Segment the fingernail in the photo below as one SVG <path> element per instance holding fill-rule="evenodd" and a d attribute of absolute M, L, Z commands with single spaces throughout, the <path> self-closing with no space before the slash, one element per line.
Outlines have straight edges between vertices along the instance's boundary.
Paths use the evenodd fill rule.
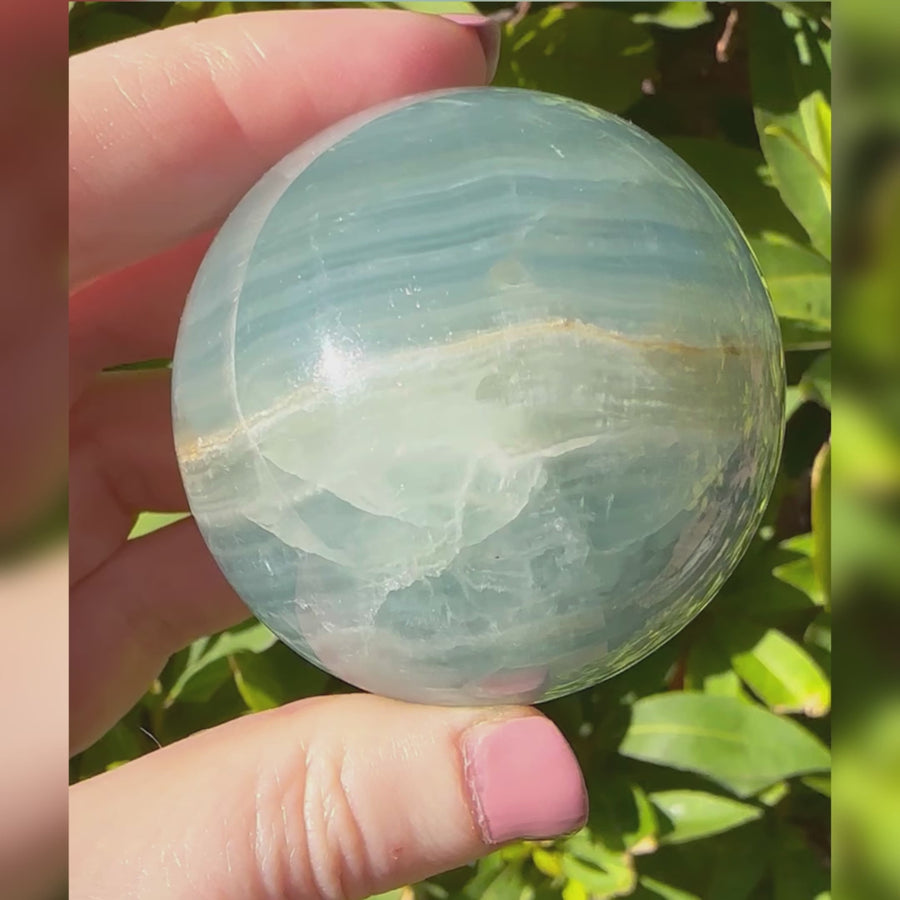
<path fill-rule="evenodd" d="M 547 839 L 577 830 L 586 820 L 588 804 L 584 781 L 573 751 L 554 724 L 542 716 L 530 716 L 497 723 L 481 723 L 465 735 L 463 746 L 465 775 L 484 840 L 490 844 L 499 844 L 516 839 Z"/>
<path fill-rule="evenodd" d="M 500 54 L 501 30 L 499 23 L 487 17 L 474 14 L 447 14 L 442 17 L 455 23 L 473 29 L 481 42 L 486 62 L 487 82 L 492 81 L 497 69 Z"/>

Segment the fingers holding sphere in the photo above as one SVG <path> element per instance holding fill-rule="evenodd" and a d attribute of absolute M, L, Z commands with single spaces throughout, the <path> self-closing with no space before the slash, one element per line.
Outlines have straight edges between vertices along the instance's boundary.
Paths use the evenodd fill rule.
<path fill-rule="evenodd" d="M 360 694 L 305 701 L 232 723 L 178 743 L 76 787 L 72 794 L 73 897 L 122 897 L 127 890 L 135 898 L 215 896 L 228 900 L 267 900 L 271 898 L 362 898 L 472 861 L 501 844 L 518 838 L 547 839 L 579 828 L 585 820 L 587 804 L 583 780 L 573 753 L 555 726 L 535 711 L 521 708 L 487 709 L 423 707 Z"/>

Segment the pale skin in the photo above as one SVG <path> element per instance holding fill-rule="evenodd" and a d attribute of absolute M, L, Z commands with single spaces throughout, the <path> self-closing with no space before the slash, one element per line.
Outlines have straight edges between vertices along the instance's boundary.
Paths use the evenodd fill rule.
<path fill-rule="evenodd" d="M 104 374 L 105 367 L 171 355 L 184 298 L 211 236 L 235 203 L 272 164 L 327 124 L 389 98 L 442 87 L 485 84 L 491 65 L 474 30 L 436 17 L 388 11 L 330 10 L 242 14 L 133 38 L 74 58 L 70 70 L 70 246 L 71 476 L 70 749 L 76 753 L 93 742 L 135 703 L 172 653 L 195 638 L 235 624 L 249 615 L 216 568 L 190 518 L 137 541 L 126 540 L 140 510 L 187 508 L 172 445 L 168 371 Z M 210 730 L 72 788 L 70 798 L 70 891 L 73 898 L 219 898 L 229 900 L 368 896 L 474 860 L 514 837 L 546 837 L 578 827 L 587 815 L 583 787 L 574 757 L 552 725 L 532 709 L 432 709 L 361 695 L 311 699 Z M 520 725 L 518 742 L 500 740 L 514 721 Z"/>

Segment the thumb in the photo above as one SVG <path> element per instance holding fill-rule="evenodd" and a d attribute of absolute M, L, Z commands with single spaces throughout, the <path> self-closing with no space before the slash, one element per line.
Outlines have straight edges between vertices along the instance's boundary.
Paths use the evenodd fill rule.
<path fill-rule="evenodd" d="M 74 787 L 70 799 L 70 890 L 76 899 L 217 897 L 223 900 L 259 900 L 297 898 L 363 898 L 469 862 L 516 838 L 548 838 L 577 829 L 585 821 L 588 799 L 575 757 L 555 725 L 536 711 L 525 708 L 484 709 L 423 707 L 360 694 L 311 699 L 236 721 L 185 740 Z"/>

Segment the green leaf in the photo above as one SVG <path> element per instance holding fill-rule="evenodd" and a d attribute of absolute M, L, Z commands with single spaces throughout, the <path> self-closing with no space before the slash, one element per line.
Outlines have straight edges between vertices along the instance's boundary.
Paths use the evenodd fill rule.
<path fill-rule="evenodd" d="M 144 536 L 160 529 L 189 517 L 190 513 L 171 513 L 145 512 L 140 514 L 128 537 L 129 540 Z"/>
<path fill-rule="evenodd" d="M 215 639 L 207 653 L 225 656 L 244 651 L 256 653 L 260 653 L 271 648 L 278 638 L 264 625 L 254 620 L 248 620 L 248 622 L 229 630 L 223 632 Z"/>
<path fill-rule="evenodd" d="M 191 0 L 181 0 L 181 2 L 171 3 L 161 23 L 161 27 L 165 28 L 185 23 L 198 21 L 209 16 L 213 4 Z M 217 6 L 222 4 L 214 4 Z"/>
<path fill-rule="evenodd" d="M 814 571 L 812 560 L 808 558 L 802 558 L 778 566 L 772 571 L 776 578 L 798 589 L 808 596 L 815 604 L 820 606 L 824 604 L 824 597 Z"/>
<path fill-rule="evenodd" d="M 809 560 L 798 560 L 794 554 L 790 554 L 778 548 L 770 548 L 756 559 L 746 561 L 743 571 L 739 570 L 717 599 L 715 610 L 739 618 L 749 618 L 768 627 L 775 623 L 794 622 L 800 617 L 816 614 L 817 603 L 805 591 L 811 586 L 815 594 L 815 585 Z M 795 580 L 802 581 L 803 587 L 797 587 L 791 581 L 790 570 L 784 580 L 777 574 L 797 562 L 806 562 L 806 580 L 801 579 L 802 572 L 795 575 Z"/>
<path fill-rule="evenodd" d="M 478 874 L 465 886 L 464 896 L 473 900 L 525 900 L 529 887 L 523 873 L 522 861 L 508 861 L 503 856 L 501 851 L 481 860 L 478 865 Z"/>
<path fill-rule="evenodd" d="M 753 240 L 752 246 L 771 296 L 776 313 L 781 318 L 801 323 L 820 338 L 829 334 L 831 326 L 831 267 L 828 261 L 811 249 L 785 240 Z"/>
<path fill-rule="evenodd" d="M 832 400 L 831 387 L 831 378 L 832 360 L 830 351 L 818 356 L 801 378 L 800 386 L 804 395 L 804 399 L 813 400 L 823 406 L 830 409 Z"/>
<path fill-rule="evenodd" d="M 656 879 L 644 876 L 639 879 L 640 888 L 634 895 L 635 900 L 702 900 L 697 895 L 664 883 Z"/>
<path fill-rule="evenodd" d="M 588 790 L 591 800 L 588 824 L 590 833 L 606 847 L 615 852 L 627 852 L 636 855 L 652 852 L 656 847 L 657 822 L 654 810 L 644 790 L 637 784 L 621 776 L 610 776 L 607 771 L 598 770 L 588 773 Z"/>
<path fill-rule="evenodd" d="M 564 855 L 561 863 L 564 874 L 578 881 L 591 893 L 606 897 L 623 896 L 633 891 L 635 883 L 635 872 L 630 854 L 608 847 L 592 833 L 590 829 L 584 828 L 563 842 L 562 849 Z M 581 872 L 580 878 L 573 874 L 576 870 Z M 609 876 L 613 881 L 607 881 L 605 876 Z M 608 892 L 602 895 L 604 889 Z"/>
<path fill-rule="evenodd" d="M 714 794 L 691 790 L 670 790 L 651 793 L 650 798 L 660 817 L 660 842 L 669 844 L 680 843 L 699 839 L 730 830 L 760 817 L 763 811 L 758 807 Z"/>
<path fill-rule="evenodd" d="M 900 433 L 872 402 L 842 394 L 838 402 L 839 437 L 834 443 L 833 452 L 838 453 L 835 460 L 838 464 L 837 484 L 856 493 L 877 496 L 888 496 L 900 493 Z M 839 517 L 835 516 L 835 522 L 839 522 Z"/>
<path fill-rule="evenodd" d="M 104 367 L 102 372 L 128 372 L 143 371 L 163 369 L 171 369 L 172 365 L 172 361 L 170 357 L 153 357 L 155 358 L 146 359 Z"/>
<path fill-rule="evenodd" d="M 164 700 L 162 708 L 167 709 L 177 702 L 190 703 L 206 703 L 231 677 L 231 671 L 226 656 L 217 656 L 208 660 L 200 660 L 196 666 L 185 672 Z"/>
<path fill-rule="evenodd" d="M 250 711 L 257 712 L 279 707 L 283 704 L 281 683 L 275 678 L 264 654 L 240 654 L 229 657 L 230 668 L 238 691 Z"/>
<path fill-rule="evenodd" d="M 532 860 L 537 869 L 545 875 L 552 879 L 558 878 L 562 875 L 561 856 L 560 852 L 553 852 L 538 846 L 532 850 Z"/>
<path fill-rule="evenodd" d="M 823 610 L 808 626 L 804 635 L 804 642 L 825 673 L 830 674 L 832 645 L 832 634 L 831 615 L 830 611 Z"/>
<path fill-rule="evenodd" d="M 795 722 L 780 717 L 762 708 L 732 698 L 682 692 L 640 698 L 632 707 L 632 721 L 620 748 L 622 755 L 677 769 L 696 772 L 726 787 L 739 796 L 749 796 L 778 781 L 791 776 L 826 770 L 829 765 L 829 753 L 819 740 Z"/>
<path fill-rule="evenodd" d="M 817 455 L 813 466 L 811 480 L 811 513 L 814 541 L 814 552 L 812 563 L 817 583 L 827 609 L 831 595 L 831 445 L 827 442 Z"/>
<path fill-rule="evenodd" d="M 858 578 L 892 592 L 900 591 L 900 555 L 896 552 L 900 544 L 900 519 L 888 509 L 864 496 L 855 496 L 847 490 L 849 486 L 842 473 L 836 484 L 838 489 L 832 497 L 833 513 L 832 579 L 837 593 L 843 588 L 858 587 Z M 838 446 L 845 441 L 848 433 L 846 421 L 841 420 L 841 439 Z"/>
<path fill-rule="evenodd" d="M 805 322 L 784 317 L 780 317 L 779 322 L 783 347 L 788 352 L 798 350 L 808 351 L 813 350 L 825 350 L 831 348 L 831 338 L 830 329 L 826 330 L 818 326 Z"/>
<path fill-rule="evenodd" d="M 780 542 L 780 548 L 809 557 L 813 555 L 814 549 L 813 534 L 810 532 L 805 534 L 797 535 Z"/>
<path fill-rule="evenodd" d="M 781 781 L 762 791 L 756 797 L 759 803 L 765 806 L 773 808 L 788 796 L 790 792 L 790 787 L 789 783 L 785 781 Z"/>
<path fill-rule="evenodd" d="M 811 789 L 824 796 L 831 797 L 831 778 L 830 774 L 822 774 L 820 775 L 813 775 L 807 776 L 801 779 L 802 783 Z"/>
<path fill-rule="evenodd" d="M 264 652 L 242 652 L 229 657 L 230 667 L 238 690 L 251 711 L 260 711 L 281 706 L 290 702 L 322 693 L 329 681 L 328 674 L 304 660 L 283 643 L 277 642 Z"/>
<path fill-rule="evenodd" d="M 254 620 L 211 638 L 203 638 L 193 644 L 185 667 L 169 691 L 163 704 L 165 708 L 171 707 L 177 700 L 199 702 L 207 700 L 231 675 L 228 657 L 243 651 L 258 653 L 270 648 L 277 639 L 269 629 Z"/>
<path fill-rule="evenodd" d="M 150 738 L 140 730 L 140 718 L 136 710 L 132 710 L 97 741 L 81 753 L 73 760 L 78 779 L 82 780 L 112 769 L 124 763 L 139 757 L 155 746 Z"/>
<path fill-rule="evenodd" d="M 396 889 L 383 893 L 375 895 L 371 895 L 367 900 L 414 900 L 415 895 L 409 886 Z"/>
<path fill-rule="evenodd" d="M 494 80 L 495 85 L 531 88 L 575 98 L 613 112 L 623 112 L 642 96 L 641 84 L 655 72 L 655 56 L 652 36 L 645 28 L 632 22 L 626 13 L 596 6 L 565 9 L 557 5 L 524 17 L 518 24 L 506 24 L 497 75 Z"/>
<path fill-rule="evenodd" d="M 760 3 L 752 8 L 750 39 L 750 65 L 755 117 L 763 152 L 770 167 L 774 181 L 786 204 L 807 231 L 814 247 L 828 258 L 831 253 L 831 205 L 830 114 L 825 111 L 830 102 L 830 67 L 825 47 L 826 31 L 819 23 L 798 18 L 791 13 L 781 13 L 769 5 Z"/>
<path fill-rule="evenodd" d="M 651 24 L 672 29 L 691 29 L 712 21 L 713 17 L 709 11 L 705 2 L 694 2 L 694 0 L 678 0 L 678 2 L 669 2 L 664 4 L 661 10 L 652 13 L 648 12 L 637 13 L 631 19 L 640 24 Z"/>
<path fill-rule="evenodd" d="M 822 717 L 830 711 L 831 691 L 827 676 L 805 650 L 782 632 L 775 629 L 768 629 L 753 641 L 752 645 L 732 651 L 731 660 L 735 671 L 758 697 L 776 713 L 802 713 L 811 717 Z M 732 646 L 743 639 L 739 632 L 747 630 L 739 624 L 734 627 Z"/>
<path fill-rule="evenodd" d="M 168 707 L 161 705 L 151 730 L 163 745 L 171 744 L 199 731 L 216 727 L 246 714 L 246 706 L 236 689 L 226 660 L 218 660 L 197 675 L 198 684 L 203 684 L 209 670 L 220 670 L 223 678 L 217 686 L 204 688 L 201 698 L 199 688 L 195 696 L 194 682 L 190 683 L 182 696 Z"/>
<path fill-rule="evenodd" d="M 563 888 L 561 895 L 562 900 L 591 900 L 591 898 L 583 886 L 578 882 L 574 880 L 568 880 Z"/>
<path fill-rule="evenodd" d="M 80 3 L 71 11 L 69 33 L 69 47 L 71 55 L 83 52 L 105 44 L 152 31 L 150 26 L 137 17 L 123 13 L 111 8 L 112 4 L 102 3 L 87 5 Z"/>
<path fill-rule="evenodd" d="M 707 887 L 703 894 L 704 900 L 747 900 L 765 876 L 768 868 L 768 849 L 762 820 L 756 824 L 750 824 L 741 832 L 727 834 L 720 842 L 715 858 Z"/>
<path fill-rule="evenodd" d="M 697 691 L 712 695 L 723 696 L 747 700 L 748 698 L 737 673 L 732 669 L 730 655 L 713 627 L 699 635 L 690 647 L 685 667 L 684 688 L 689 691 Z"/>
<path fill-rule="evenodd" d="M 812 2 L 812 0 L 802 0 L 802 2 L 790 2 L 790 0 L 767 0 L 773 6 L 783 11 L 790 12 L 799 17 L 810 17 L 822 19 L 826 19 L 830 17 L 831 11 L 831 2 Z"/>
<path fill-rule="evenodd" d="M 807 402 L 807 397 L 804 396 L 803 391 L 799 385 L 787 385 L 785 395 L 785 414 L 786 420 L 790 420 L 794 413 L 803 405 Z"/>
<path fill-rule="evenodd" d="M 777 240 L 790 241 L 797 244 L 805 244 L 807 240 L 805 232 L 787 208 L 773 184 L 764 158 L 759 151 L 734 145 L 720 140 L 678 136 L 664 137 L 663 141 L 702 177 L 722 200 L 736 219 L 746 236 L 754 241 Z"/>
<path fill-rule="evenodd" d="M 773 843 L 776 852 L 773 862 L 774 885 L 773 900 L 797 900 L 801 898 L 820 900 L 830 887 L 829 873 L 819 858 L 819 854 L 810 843 L 806 835 L 799 828 L 780 823 Z"/>
<path fill-rule="evenodd" d="M 599 844 L 590 845 L 584 841 L 578 842 L 573 840 L 566 843 L 565 851 L 559 862 L 563 875 L 583 887 L 593 900 L 628 896 L 634 889 L 636 882 L 636 876 L 629 857 L 624 854 L 616 854 L 609 851 Z"/>

